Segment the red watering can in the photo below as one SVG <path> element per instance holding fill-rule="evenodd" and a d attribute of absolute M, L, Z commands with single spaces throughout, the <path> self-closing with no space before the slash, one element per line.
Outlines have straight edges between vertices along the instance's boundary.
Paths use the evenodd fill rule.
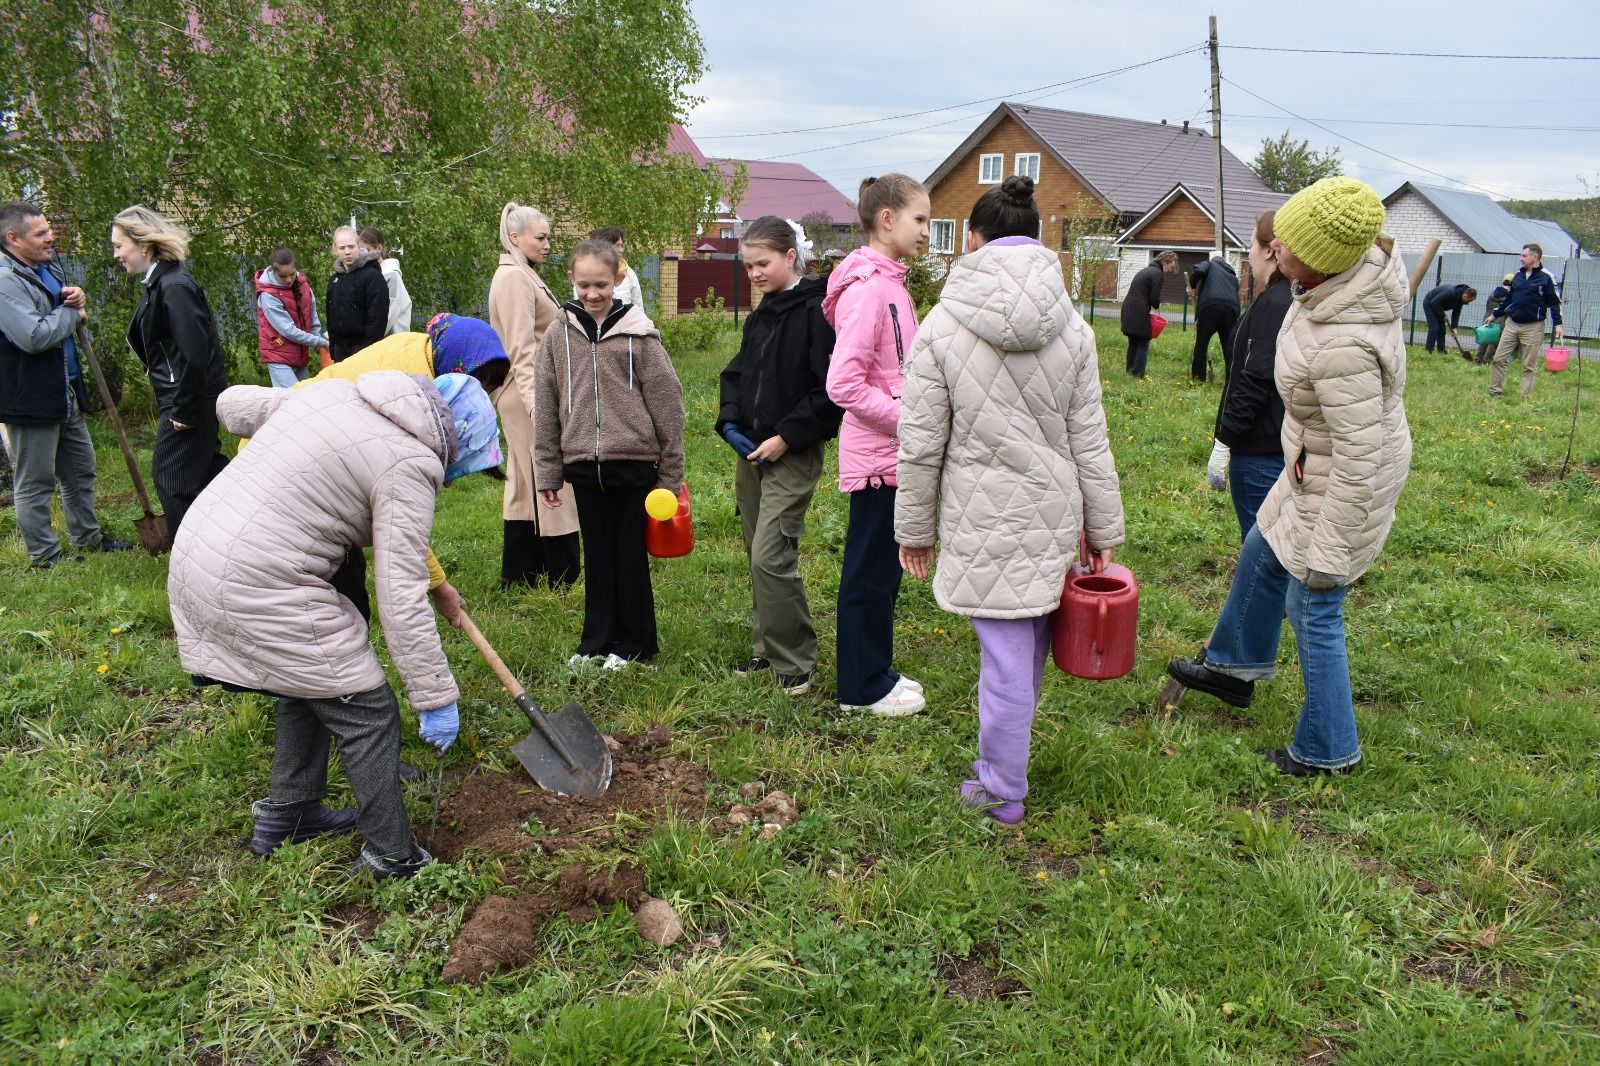
<path fill-rule="evenodd" d="M 673 558 L 688 555 L 694 547 L 694 535 L 691 504 L 687 482 L 680 484 L 677 496 L 677 511 L 671 518 L 660 520 L 646 516 L 645 542 L 648 553 L 656 558 Z"/>
<path fill-rule="evenodd" d="M 1052 656 L 1059 669 L 1075 677 L 1092 680 L 1108 680 L 1128 675 L 1134 665 L 1138 610 L 1138 588 L 1132 571 L 1118 563 L 1103 567 L 1096 559 L 1091 566 L 1079 561 L 1069 568 L 1060 606 L 1051 621 Z M 1086 541 L 1081 549 L 1082 557 L 1089 557 Z"/>

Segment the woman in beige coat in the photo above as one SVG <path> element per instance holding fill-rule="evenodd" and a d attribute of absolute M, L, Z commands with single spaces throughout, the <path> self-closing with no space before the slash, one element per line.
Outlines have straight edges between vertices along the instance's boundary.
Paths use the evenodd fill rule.
<path fill-rule="evenodd" d="M 971 617 L 980 642 L 978 758 L 960 796 L 998 821 L 1010 825 L 1023 819 L 1032 720 L 1039 701 L 1052 612 L 1056 610 L 1083 530 L 1094 553 L 1107 564 L 1124 538 L 1123 509 L 1102 406 L 1094 334 L 1070 303 L 1058 256 L 1034 239 L 1040 222 L 1031 179 L 1018 176 L 983 194 L 971 212 L 967 254 L 952 266 L 939 303 L 922 324 L 908 355 L 899 422 L 895 530 L 903 568 L 917 578 L 926 578 L 934 556 L 935 514 L 943 553 L 932 588 L 943 609 Z"/>
<path fill-rule="evenodd" d="M 556 588 L 575 583 L 580 571 L 580 536 L 570 485 L 560 489 L 566 508 L 536 508 L 533 455 L 534 431 L 534 357 L 545 332 L 560 314 L 559 302 L 536 269 L 549 255 L 551 228 L 548 218 L 535 208 L 511 202 L 503 207 L 499 231 L 503 248 L 488 296 L 489 321 L 503 343 L 511 362 L 511 373 L 495 398 L 507 445 L 507 475 L 503 505 L 504 526 L 501 582 L 535 584 L 543 578 Z"/>
<path fill-rule="evenodd" d="M 1291 198 L 1276 214 L 1273 247 L 1280 268 L 1294 284 L 1292 304 L 1279 335 L 1275 381 L 1286 411 L 1281 434 L 1285 466 L 1245 540 L 1226 604 L 1201 661 L 1175 660 L 1167 665 L 1172 678 L 1240 708 L 1250 705 L 1255 681 L 1273 677 L 1285 609 L 1295 631 L 1306 696 L 1289 747 L 1259 751 L 1283 773 L 1294 776 L 1343 769 L 1360 761 L 1342 613 L 1347 588 L 1374 562 L 1386 538 L 1410 467 L 1411 443 L 1403 400 L 1406 365 L 1400 322 L 1409 294 L 1403 261 L 1391 238 L 1381 233 L 1385 209 L 1370 186 L 1339 176 L 1322 180 Z"/>

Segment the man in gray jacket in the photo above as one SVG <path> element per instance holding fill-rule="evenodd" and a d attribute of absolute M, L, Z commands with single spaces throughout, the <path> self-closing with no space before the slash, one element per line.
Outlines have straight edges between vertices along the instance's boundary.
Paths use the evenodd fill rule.
<path fill-rule="evenodd" d="M 51 497 L 58 481 L 61 487 L 62 507 L 71 544 L 78 550 L 125 550 L 132 543 L 104 538 L 95 516 L 95 452 L 81 411 L 88 400 L 72 335 L 84 316 L 86 301 L 82 288 L 65 284 L 54 264 L 53 233 L 47 219 L 35 205 L 19 202 L 0 206 L 0 390 L 0 422 L 5 423 L 13 456 L 15 518 L 33 569 L 51 569 L 65 557 L 51 523 Z"/>

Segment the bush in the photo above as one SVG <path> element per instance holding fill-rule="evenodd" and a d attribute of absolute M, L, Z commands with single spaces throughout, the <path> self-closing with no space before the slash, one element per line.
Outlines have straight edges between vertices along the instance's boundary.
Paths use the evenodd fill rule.
<path fill-rule="evenodd" d="M 725 301 L 709 288 L 705 296 L 696 299 L 694 313 L 672 317 L 662 317 L 656 324 L 661 333 L 663 343 L 669 354 L 709 351 L 726 333 L 734 329 L 731 317 L 726 310 Z"/>

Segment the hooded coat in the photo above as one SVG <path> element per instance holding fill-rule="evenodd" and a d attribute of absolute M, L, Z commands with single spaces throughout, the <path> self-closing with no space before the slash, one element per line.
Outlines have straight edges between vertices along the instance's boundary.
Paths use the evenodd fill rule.
<path fill-rule="evenodd" d="M 1412 447 L 1403 399 L 1407 367 L 1400 320 L 1410 296 L 1403 260 L 1391 237 L 1383 233 L 1356 265 L 1309 290 L 1296 292 L 1277 341 L 1275 380 L 1285 411 L 1281 439 L 1286 468 L 1258 511 L 1257 526 L 1282 565 L 1301 582 L 1314 570 L 1353 583 L 1376 559 L 1394 521 L 1397 502 L 1408 476 Z"/>
<path fill-rule="evenodd" d="M 720 375 L 720 407 L 716 427 L 719 436 L 728 424 L 736 425 L 757 444 L 776 434 L 781 437 L 792 452 L 816 447 L 837 434 L 843 413 L 828 397 L 826 387 L 830 358 L 835 346 L 835 334 L 821 310 L 826 287 L 820 278 L 805 277 L 788 290 L 766 296 L 747 318 L 740 349 Z"/>
<path fill-rule="evenodd" d="M 831 272 L 822 310 L 837 336 L 827 378 L 827 396 L 845 411 L 839 435 L 840 490 L 846 492 L 896 484 L 897 435 L 905 361 L 918 329 L 915 307 L 904 283 L 910 268 L 869 247 L 856 248 Z"/>
<path fill-rule="evenodd" d="M 369 690 L 385 683 L 385 673 L 370 643 L 366 621 L 330 581 L 350 548 L 372 547 L 379 616 L 389 652 L 414 708 L 435 709 L 458 699 L 427 593 L 430 573 L 424 563 L 437 493 L 456 446 L 450 414 L 431 385 L 393 370 L 289 391 L 238 385 L 221 394 L 216 410 L 224 428 L 253 442 L 211 482 L 186 515 L 174 545 L 167 588 L 182 666 L 192 674 L 276 695 L 325 699 Z"/>
<path fill-rule="evenodd" d="M 579 304 L 570 301 L 539 344 L 535 365 L 536 403 L 535 442 L 536 490 L 559 490 L 565 481 L 564 464 L 626 460 L 656 464 L 656 485 L 676 493 L 683 480 L 685 467 L 683 437 L 685 412 L 680 384 L 656 327 L 637 306 L 616 304 L 603 322 L 597 324 Z"/>
<path fill-rule="evenodd" d="M 1153 261 L 1133 276 L 1121 305 L 1120 316 L 1120 330 L 1126 337 L 1147 339 L 1153 337 L 1150 315 L 1157 312 L 1164 284 L 1165 271 L 1161 263 Z"/>
<path fill-rule="evenodd" d="M 390 292 L 376 252 L 364 251 L 359 254 L 354 264 L 347 268 L 342 262 L 336 262 L 328 284 L 324 306 L 331 356 L 336 361 L 341 361 L 383 338 L 388 330 Z"/>
<path fill-rule="evenodd" d="M 1094 334 L 1068 298 L 1058 256 L 1037 242 L 1021 245 L 986 245 L 953 263 L 941 296 L 911 349 L 899 428 L 899 484 L 895 513 L 896 541 L 909 547 L 928 547 L 935 542 L 935 515 L 941 552 L 932 585 L 937 601 L 946 611 L 981 618 L 1033 618 L 1056 611 L 1084 529 L 1093 549 L 1115 547 L 1125 540 L 1123 509 L 1102 403 Z"/>

